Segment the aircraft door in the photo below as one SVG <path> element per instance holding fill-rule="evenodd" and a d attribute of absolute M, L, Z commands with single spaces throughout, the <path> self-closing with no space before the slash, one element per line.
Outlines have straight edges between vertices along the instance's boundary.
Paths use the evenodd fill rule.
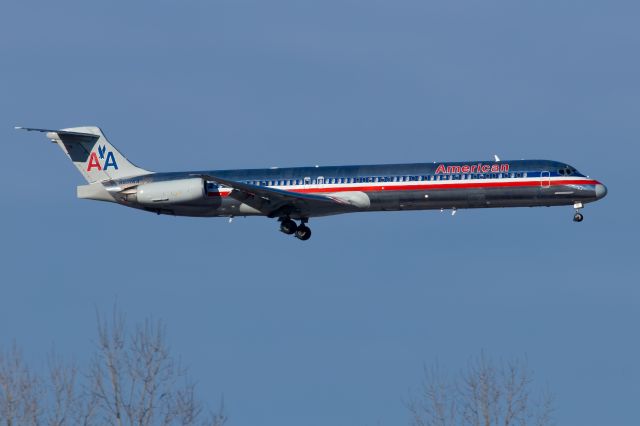
<path fill-rule="evenodd" d="M 543 171 L 542 170 L 540 179 L 541 187 L 544 188 L 549 188 L 550 186 L 550 172 L 548 171 Z"/>

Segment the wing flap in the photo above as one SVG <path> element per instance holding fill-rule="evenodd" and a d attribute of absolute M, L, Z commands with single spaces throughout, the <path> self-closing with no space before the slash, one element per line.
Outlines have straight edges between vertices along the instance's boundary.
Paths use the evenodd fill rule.
<path fill-rule="evenodd" d="M 322 195 L 300 193 L 250 184 L 206 174 L 197 175 L 208 181 L 212 181 L 233 189 L 229 196 L 254 208 L 271 217 L 283 217 L 287 216 L 302 217 L 308 217 L 317 215 L 330 214 L 329 212 L 344 212 L 353 210 L 354 206 L 341 200 Z"/>

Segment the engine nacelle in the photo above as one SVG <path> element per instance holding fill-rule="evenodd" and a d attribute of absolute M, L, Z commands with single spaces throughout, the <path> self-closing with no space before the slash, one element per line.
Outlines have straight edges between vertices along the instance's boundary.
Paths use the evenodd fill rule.
<path fill-rule="evenodd" d="M 141 204 L 146 205 L 165 205 L 186 203 L 204 199 L 205 197 L 205 188 L 203 178 L 189 178 L 169 181 L 155 182 L 139 185 L 136 191 L 136 201 Z"/>

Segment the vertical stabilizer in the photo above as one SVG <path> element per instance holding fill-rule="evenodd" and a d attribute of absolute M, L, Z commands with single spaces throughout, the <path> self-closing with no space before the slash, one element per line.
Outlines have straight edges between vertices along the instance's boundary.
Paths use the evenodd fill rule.
<path fill-rule="evenodd" d="M 67 155 L 89 183 L 98 182 L 152 173 L 132 164 L 109 142 L 101 130 L 97 127 L 77 127 L 58 130 L 37 129 L 29 128 L 16 128 L 27 130 L 46 132 L 47 137 L 57 144 Z"/>

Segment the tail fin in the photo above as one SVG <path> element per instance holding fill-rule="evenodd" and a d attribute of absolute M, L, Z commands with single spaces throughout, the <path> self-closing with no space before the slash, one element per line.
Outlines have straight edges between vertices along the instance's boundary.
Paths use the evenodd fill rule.
<path fill-rule="evenodd" d="M 47 137 L 57 144 L 65 152 L 87 181 L 91 183 L 152 173 L 132 164 L 110 144 L 105 136 L 98 127 L 79 127 L 55 130 L 15 127 L 22 130 L 46 132 Z"/>

